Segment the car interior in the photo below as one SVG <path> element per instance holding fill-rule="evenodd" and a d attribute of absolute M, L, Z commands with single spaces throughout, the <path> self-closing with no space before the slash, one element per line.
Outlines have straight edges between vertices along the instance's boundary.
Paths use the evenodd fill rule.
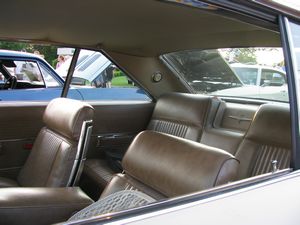
<path fill-rule="evenodd" d="M 104 221 L 120 212 L 126 212 L 136 208 L 145 208 L 152 204 L 161 204 L 173 199 L 209 191 L 222 187 L 229 188 L 243 182 L 256 182 L 291 172 L 292 144 L 290 106 L 289 102 L 211 94 L 206 90 L 200 93 L 184 80 L 176 70 L 168 62 L 165 54 L 194 49 L 213 49 L 233 47 L 281 47 L 280 35 L 275 12 L 270 12 L 269 20 L 258 20 L 246 14 L 240 14 L 212 5 L 195 7 L 178 4 L 174 1 L 143 1 L 143 5 L 137 0 L 126 2 L 113 0 L 90 4 L 83 1 L 62 1 L 59 9 L 52 3 L 35 1 L 35 8 L 26 7 L 28 13 L 39 19 L 35 21 L 21 17 L 24 22 L 34 23 L 24 31 L 15 20 L 8 22 L 9 28 L 0 32 L 0 37 L 12 37 L 16 40 L 25 40 L 100 51 L 125 73 L 139 87 L 147 93 L 149 100 L 135 101 L 78 101 L 63 97 L 48 102 L 28 101 L 1 101 L 0 109 L 0 224 L 24 224 L 83 223 L 95 218 Z M 216 65 L 206 59 L 200 62 L 202 69 Z M 80 13 L 79 8 L 84 9 L 79 20 L 72 21 L 74 11 Z M 5 6 L 8 12 L 17 8 L 8 1 Z M 59 14 L 66 18 L 64 23 L 58 23 Z M 112 10 L 117 18 L 107 20 Z M 41 29 L 34 33 L 41 24 L 52 29 Z M 27 6 L 25 2 L 17 1 L 20 8 Z M 5 68 L 1 63 L 0 72 L 6 74 Z M 56 16 L 51 16 L 50 11 L 55 12 Z M 138 4 L 139 10 L 132 10 Z M 210 83 L 217 82 L 217 76 Z M 5 11 L 0 17 L 4 19 Z"/>
<path fill-rule="evenodd" d="M 3 83 L 1 83 L 1 88 L 2 90 L 13 89 L 36 88 L 40 88 L 45 87 L 44 81 L 43 81 L 41 76 L 36 68 L 37 68 L 37 66 L 35 62 L 27 62 L 17 61 L 5 59 L 0 59 L 0 67 L 1 77 L 3 81 Z M 20 70 L 20 66 L 23 70 L 22 74 L 16 70 Z"/>

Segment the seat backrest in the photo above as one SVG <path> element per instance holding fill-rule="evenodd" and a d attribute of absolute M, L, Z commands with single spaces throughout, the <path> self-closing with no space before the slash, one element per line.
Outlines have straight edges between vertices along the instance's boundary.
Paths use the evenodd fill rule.
<path fill-rule="evenodd" d="M 238 177 L 240 179 L 271 172 L 273 169 L 272 161 L 274 164 L 276 159 L 277 163 L 277 168 L 280 169 L 288 168 L 290 163 L 291 151 L 291 131 L 290 112 L 288 107 L 269 104 L 265 104 L 260 106 L 247 132 L 236 153 L 236 157 L 240 162 L 240 167 Z"/>
<path fill-rule="evenodd" d="M 101 196 L 101 198 L 118 191 L 132 189 L 141 191 L 156 199 L 176 196 L 206 189 L 234 180 L 237 172 L 238 162 L 232 155 L 220 149 L 211 147 L 192 141 L 170 135 L 165 134 L 152 131 L 144 131 L 136 137 L 128 149 L 123 159 L 122 163 L 124 170 L 124 174 L 115 175 L 107 186 Z"/>
<path fill-rule="evenodd" d="M 153 112 L 152 117 L 147 128 L 148 130 L 152 130 L 180 137 L 191 140 L 198 141 L 202 133 L 205 121 L 211 106 L 213 97 L 208 96 L 183 93 L 169 93 L 161 96 L 158 100 L 155 107 Z"/>
<path fill-rule="evenodd" d="M 30 187 L 57 187 L 66 186 L 70 178 L 70 176 L 78 150 L 78 142 L 81 137 L 81 131 L 84 121 L 90 121 L 93 117 L 93 109 L 89 104 L 74 100 L 63 98 L 58 98 L 51 101 L 48 105 L 43 116 L 43 120 L 46 126 L 40 131 L 35 141 L 30 154 L 18 177 L 18 181 L 21 186 Z"/>

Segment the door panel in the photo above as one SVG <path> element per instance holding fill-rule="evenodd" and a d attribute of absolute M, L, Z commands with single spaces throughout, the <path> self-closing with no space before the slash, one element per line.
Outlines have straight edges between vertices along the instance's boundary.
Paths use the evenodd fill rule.
<path fill-rule="evenodd" d="M 138 133 L 146 128 L 153 111 L 154 103 L 147 101 L 122 101 L 104 102 L 95 103 L 91 103 L 95 109 L 94 124 L 90 146 L 87 155 L 88 158 L 96 158 L 103 157 L 104 153 L 114 156 L 121 158 L 134 137 Z"/>
<path fill-rule="evenodd" d="M 39 131 L 43 125 L 42 118 L 43 113 L 47 103 L 40 103 L 8 102 L 6 103 L 1 103 L 0 106 L 0 176 L 9 177 L 13 178 L 17 175 L 19 170 L 24 163 L 29 153 L 33 142 Z"/>
<path fill-rule="evenodd" d="M 111 102 L 103 102 L 91 103 L 95 109 L 94 124 L 92 136 L 87 157 L 92 158 L 102 157 L 105 152 L 117 158 L 121 158 L 135 135 L 139 132 L 145 129 L 151 116 L 154 105 L 152 102 L 131 101 L 121 102 L 115 101 Z M 26 160 L 30 152 L 30 148 L 43 125 L 42 118 L 47 102 L 40 103 L 28 102 L 4 102 L 0 104 L 0 176 L 5 177 L 15 178 Z"/>

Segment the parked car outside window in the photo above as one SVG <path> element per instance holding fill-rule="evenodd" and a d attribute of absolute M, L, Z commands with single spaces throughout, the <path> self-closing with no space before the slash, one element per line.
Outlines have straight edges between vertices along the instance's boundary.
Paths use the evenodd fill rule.
<path fill-rule="evenodd" d="M 224 56 L 224 49 L 212 49 L 210 50 L 191 50 L 165 54 L 161 56 L 164 62 L 175 71 L 178 76 L 183 79 L 194 92 L 204 94 L 220 96 L 240 97 L 267 100 L 273 100 L 287 102 L 289 102 L 285 72 L 279 69 L 265 66 L 255 65 L 247 65 L 239 63 L 230 64 Z M 234 49 L 227 49 L 225 51 L 234 52 Z"/>
<path fill-rule="evenodd" d="M 285 84 L 286 84 L 286 76 L 285 72 L 281 69 L 273 67 L 268 66 L 254 65 L 248 65 L 239 63 L 235 63 L 233 64 L 229 64 L 230 66 L 236 74 L 242 80 L 243 84 L 247 85 L 266 86 L 281 86 Z"/>
<path fill-rule="evenodd" d="M 47 101 L 60 96 L 64 83 L 64 79 L 67 73 L 60 77 L 51 66 L 42 58 L 34 54 L 4 50 L 0 50 L 1 77 L 0 84 L 0 97 L 1 101 Z M 113 66 L 111 62 L 99 52 L 89 51 L 83 50 L 82 65 L 79 61 L 77 73 L 78 75 L 73 78 L 72 85 L 67 97 L 80 100 L 136 100 L 149 101 L 150 99 L 146 93 L 141 88 L 132 85 L 128 85 L 126 75 L 123 73 L 124 85 L 115 86 L 113 80 L 111 80 L 113 88 L 106 88 L 106 84 L 110 81 L 106 80 L 108 72 Z M 68 68 L 69 64 L 61 65 L 62 71 L 67 72 L 63 69 Z M 102 89 L 97 89 L 92 87 L 105 87 Z M 66 62 L 70 63 L 71 58 Z M 99 84 L 100 77 L 102 79 Z M 100 59 L 100 61 L 95 59 Z"/>

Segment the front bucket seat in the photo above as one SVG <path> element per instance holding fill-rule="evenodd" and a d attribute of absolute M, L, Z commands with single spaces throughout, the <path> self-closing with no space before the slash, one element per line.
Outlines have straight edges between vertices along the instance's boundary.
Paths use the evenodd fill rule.
<path fill-rule="evenodd" d="M 83 154 L 77 151 L 83 151 L 82 143 L 87 144 L 89 138 L 87 136 L 90 132 L 94 109 L 89 104 L 75 100 L 63 98 L 58 98 L 51 101 L 48 105 L 43 116 L 43 120 L 46 126 L 41 129 L 35 141 L 30 154 L 19 174 L 16 180 L 0 177 L 0 187 L 15 187 L 19 186 L 24 187 L 62 187 L 74 184 L 74 180 L 77 175 L 77 171 L 80 172 L 79 165 L 81 164 L 78 160 L 78 156 L 83 156 Z"/>

